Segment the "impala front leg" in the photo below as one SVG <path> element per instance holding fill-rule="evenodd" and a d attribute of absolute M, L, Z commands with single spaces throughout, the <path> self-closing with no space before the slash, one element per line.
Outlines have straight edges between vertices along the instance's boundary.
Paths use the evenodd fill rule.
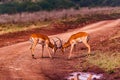
<path fill-rule="evenodd" d="M 61 50 L 64 55 L 65 50 L 66 49 L 61 49 Z"/>
<path fill-rule="evenodd" d="M 42 46 L 42 53 L 41 57 L 43 58 L 44 46 L 43 44 Z"/>
<path fill-rule="evenodd" d="M 70 53 L 68 59 L 72 58 L 71 57 L 74 46 L 74 44 L 71 45 Z"/>
<path fill-rule="evenodd" d="M 46 45 L 47 50 L 50 58 L 52 58 L 48 45 Z"/>
<path fill-rule="evenodd" d="M 83 41 L 83 42 L 88 49 L 88 54 L 89 56 L 91 51 L 90 46 L 87 42 L 88 41 Z"/>
<path fill-rule="evenodd" d="M 30 48 L 31 50 L 32 58 L 36 59 L 34 56 L 34 48 L 36 47 L 37 43 L 38 42 L 34 43 L 33 43 Z"/>

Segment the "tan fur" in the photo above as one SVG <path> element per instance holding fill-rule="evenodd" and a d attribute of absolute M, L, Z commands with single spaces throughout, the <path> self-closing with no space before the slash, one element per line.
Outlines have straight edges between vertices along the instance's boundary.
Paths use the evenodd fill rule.
<path fill-rule="evenodd" d="M 80 42 L 84 43 L 85 45 L 88 49 L 88 53 L 92 52 L 90 50 L 90 45 L 88 43 L 88 35 L 89 37 L 88 33 L 84 32 L 78 32 L 78 33 L 71 35 L 67 42 L 63 45 L 63 49 L 67 48 L 67 47 L 71 46 L 70 53 L 68 59 L 72 58 L 71 57 L 72 52 L 75 45 L 76 44 L 78 44 Z"/>
<path fill-rule="evenodd" d="M 49 37 L 47 35 L 41 34 L 31 34 L 30 38 L 32 43 L 30 50 L 31 49 L 32 56 L 34 59 L 34 50 L 37 44 L 41 44 L 42 46 L 42 58 L 43 56 L 44 46 L 47 48 L 49 55 L 50 58 L 52 58 L 51 54 L 49 50 L 49 47 L 53 49 L 55 53 L 56 49 L 56 46 L 55 48 L 54 44 L 51 43 Z"/>

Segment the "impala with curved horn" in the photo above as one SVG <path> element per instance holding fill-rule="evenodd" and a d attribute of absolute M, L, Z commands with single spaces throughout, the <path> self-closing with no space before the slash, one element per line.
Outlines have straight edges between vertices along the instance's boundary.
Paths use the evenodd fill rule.
<path fill-rule="evenodd" d="M 34 50 L 37 44 L 41 44 L 42 46 L 42 58 L 43 56 L 44 46 L 45 46 L 48 52 L 50 58 L 52 58 L 49 48 L 52 48 L 53 53 L 55 54 L 56 51 L 59 47 L 58 48 L 56 42 L 52 39 L 54 43 L 55 44 L 51 43 L 50 39 L 47 35 L 41 34 L 33 34 L 30 36 L 30 40 L 32 44 L 30 48 L 31 49 L 32 57 L 35 58 L 34 55 Z"/>
<path fill-rule="evenodd" d="M 64 49 L 70 46 L 71 46 L 70 53 L 68 57 L 69 60 L 71 57 L 71 56 L 74 46 L 80 42 L 84 43 L 85 45 L 88 49 L 88 53 L 92 52 L 91 51 L 90 48 L 90 45 L 88 43 L 88 35 L 89 37 L 88 33 L 84 32 L 78 32 L 78 33 L 71 35 L 67 42 L 64 44 L 63 44 L 62 48 L 64 52 Z"/>

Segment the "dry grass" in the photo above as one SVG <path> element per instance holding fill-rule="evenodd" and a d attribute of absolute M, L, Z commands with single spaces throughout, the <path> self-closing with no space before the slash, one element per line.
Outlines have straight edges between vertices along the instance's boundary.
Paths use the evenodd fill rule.
<path fill-rule="evenodd" d="M 105 45 L 101 46 L 105 48 L 106 46 L 109 47 L 109 52 L 108 50 L 106 51 L 98 51 L 92 52 L 96 55 L 92 56 L 89 56 L 87 59 L 88 62 L 99 67 L 103 69 L 107 72 L 109 73 L 113 73 L 115 69 L 120 68 L 120 51 L 118 50 L 119 48 L 118 44 L 119 45 L 120 44 L 119 41 L 120 35 L 120 31 L 117 32 L 108 39 L 102 42 L 102 44 L 103 44 Z M 99 46 L 101 44 L 100 42 Z M 115 47 L 115 51 L 114 49 Z"/>
<path fill-rule="evenodd" d="M 41 28 L 46 27 L 51 23 L 47 22 L 40 22 L 42 23 L 32 24 L 27 24 L 23 25 L 19 24 L 2 24 L 0 27 L 0 35 L 3 34 L 7 33 L 11 33 L 20 31 L 24 31 L 36 28 Z"/>
<path fill-rule="evenodd" d="M 86 60 L 90 61 L 88 62 L 99 67 L 103 69 L 108 72 L 113 72 L 115 68 L 119 68 L 120 66 L 120 52 L 116 52 L 112 53 L 108 52 L 105 53 L 104 51 L 104 53 L 100 52 L 95 52 L 95 55 L 93 56 L 91 56 Z"/>
<path fill-rule="evenodd" d="M 45 27 L 45 25 L 49 25 L 50 27 L 49 22 L 50 24 L 52 20 L 53 22 L 60 21 L 64 21 L 64 20 L 69 23 L 70 22 L 71 24 L 71 22 L 75 23 L 75 21 L 79 23 L 80 25 L 82 22 L 85 23 L 85 21 L 91 20 L 93 19 L 89 17 L 94 17 L 90 15 L 95 15 L 95 17 L 93 18 L 97 19 L 101 18 L 101 16 L 99 17 L 98 13 L 99 14 L 106 15 L 114 14 L 118 14 L 119 16 L 120 12 L 120 7 L 105 7 L 103 8 L 82 8 L 79 10 L 72 9 L 62 10 L 55 11 L 55 10 L 50 12 L 44 11 L 37 12 L 31 13 L 26 13 L 25 11 L 25 13 L 10 15 L 6 14 L 0 15 L 0 34 L 8 33 L 10 32 L 14 32 L 26 30 L 30 29 L 37 28 Z M 104 20 L 104 15 L 103 18 Z"/>
<path fill-rule="evenodd" d="M 31 13 L 27 13 L 27 12 L 19 14 L 9 15 L 8 14 L 0 15 L 0 23 L 4 23 L 9 22 L 9 23 L 18 22 L 29 22 L 40 21 L 53 20 L 63 18 L 76 16 L 81 15 L 79 16 L 84 16 L 90 14 L 88 15 L 97 14 L 109 14 L 116 13 L 120 13 L 120 7 L 103 7 L 99 8 L 99 7 L 97 8 L 81 8 L 78 10 L 73 9 L 73 8 L 65 10 L 57 10 L 56 12 L 56 10 L 48 12 L 49 11 L 42 11 Z"/>

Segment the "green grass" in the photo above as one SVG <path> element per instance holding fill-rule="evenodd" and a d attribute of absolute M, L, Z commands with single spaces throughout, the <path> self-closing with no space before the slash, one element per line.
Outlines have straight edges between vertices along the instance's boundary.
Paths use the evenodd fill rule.
<path fill-rule="evenodd" d="M 120 52 L 111 53 L 107 52 L 105 53 L 99 52 L 95 52 L 95 55 L 93 56 L 89 56 L 87 60 L 88 60 L 88 62 L 101 68 L 110 73 L 113 73 L 115 68 L 119 68 L 120 66 Z"/>

